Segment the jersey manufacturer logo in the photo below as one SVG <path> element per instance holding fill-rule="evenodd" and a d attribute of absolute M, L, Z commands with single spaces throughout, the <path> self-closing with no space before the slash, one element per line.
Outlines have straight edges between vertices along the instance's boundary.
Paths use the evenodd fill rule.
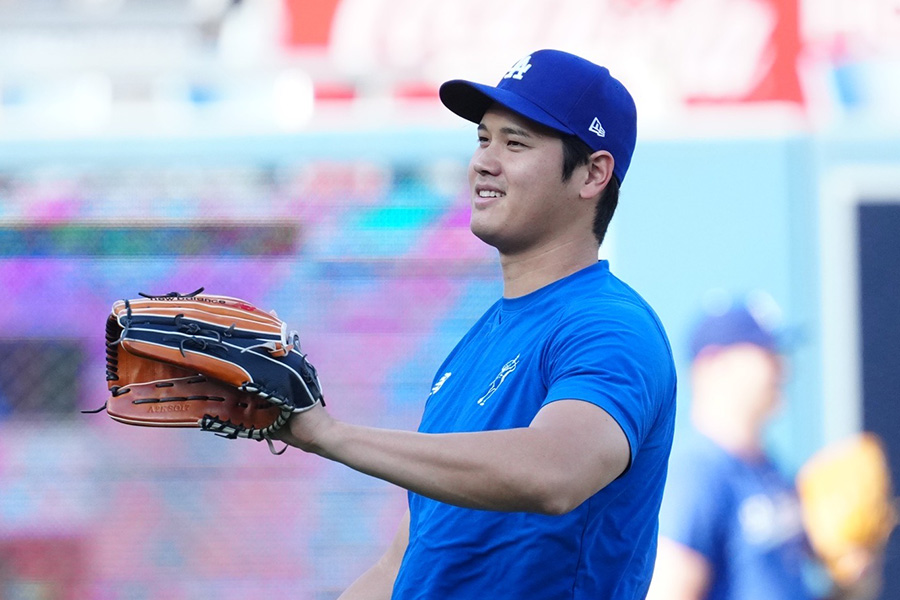
<path fill-rule="evenodd" d="M 487 392 L 477 402 L 478 405 L 483 406 L 488 399 L 494 394 L 506 378 L 517 368 L 520 355 L 517 356 L 503 365 L 500 371 L 491 384 Z"/>
<path fill-rule="evenodd" d="M 431 390 L 431 396 L 437 393 L 452 374 L 451 372 L 446 372 L 434 385 Z"/>
<path fill-rule="evenodd" d="M 503 78 L 507 79 L 511 78 L 521 80 L 526 72 L 533 66 L 530 64 L 531 56 L 530 54 L 517 62 L 507 71 Z"/>
<path fill-rule="evenodd" d="M 599 119 L 595 117 L 592 122 L 589 128 L 590 132 L 594 133 L 600 137 L 605 137 L 606 133 Z"/>

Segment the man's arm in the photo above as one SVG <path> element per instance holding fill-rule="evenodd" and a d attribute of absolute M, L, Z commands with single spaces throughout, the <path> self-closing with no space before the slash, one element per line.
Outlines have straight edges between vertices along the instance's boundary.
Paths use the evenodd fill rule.
<path fill-rule="evenodd" d="M 647 600 L 701 600 L 706 598 L 712 577 L 710 564 L 703 555 L 677 542 L 660 536 L 656 564 Z"/>
<path fill-rule="evenodd" d="M 375 564 L 364 573 L 340 596 L 338 600 L 390 600 L 395 580 L 408 543 L 409 523 L 409 511 L 404 517 L 398 529 L 396 536 L 387 550 Z"/>
<path fill-rule="evenodd" d="M 624 472 L 630 461 L 629 443 L 618 423 L 598 406 L 583 401 L 564 400 L 551 403 L 542 408 L 527 428 L 468 433 L 428 434 L 356 426 L 335 420 L 320 406 L 294 416 L 290 421 L 289 430 L 281 435 L 283 441 L 309 452 L 315 453 L 419 494 L 454 505 L 479 509 L 563 514 L 573 509 Z"/>

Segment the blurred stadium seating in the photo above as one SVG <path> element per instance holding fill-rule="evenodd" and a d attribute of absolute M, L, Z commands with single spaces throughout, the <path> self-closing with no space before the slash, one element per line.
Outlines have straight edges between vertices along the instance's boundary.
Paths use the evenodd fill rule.
<path fill-rule="evenodd" d="M 298 331 L 323 381 L 329 409 L 342 418 L 371 425 L 414 429 L 435 370 L 460 335 L 500 293 L 494 253 L 469 235 L 465 167 L 474 132 L 439 106 L 436 85 L 457 76 L 493 81 L 499 68 L 538 46 L 566 48 L 605 62 L 633 88 L 642 113 L 641 145 L 605 252 L 656 306 L 678 347 L 692 307 L 709 286 L 764 287 L 809 331 L 809 346 L 795 362 L 794 404 L 773 439 L 788 464 L 797 463 L 817 445 L 860 419 L 858 402 L 830 398 L 828 359 L 840 361 L 853 349 L 821 319 L 835 310 L 822 295 L 831 283 L 819 263 L 831 212 L 831 177 L 849 167 L 889 174 L 877 194 L 900 202 L 900 14 L 895 3 L 800 0 L 660 0 L 647 2 L 530 0 L 509 11 L 506 3 L 489 0 L 0 0 L 0 437 L 0 599 L 332 598 L 379 554 L 404 508 L 404 492 L 297 452 L 274 458 L 263 444 L 228 441 L 191 432 L 131 428 L 79 410 L 98 408 L 105 400 L 103 324 L 112 301 L 144 292 L 191 291 L 201 286 L 273 308 Z"/>

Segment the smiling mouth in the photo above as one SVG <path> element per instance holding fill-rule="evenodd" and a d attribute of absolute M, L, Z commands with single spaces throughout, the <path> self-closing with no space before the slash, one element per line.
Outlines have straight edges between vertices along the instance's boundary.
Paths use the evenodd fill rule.
<path fill-rule="evenodd" d="M 479 190 L 476 195 L 480 198 L 498 198 L 506 196 L 501 192 L 490 190 Z"/>

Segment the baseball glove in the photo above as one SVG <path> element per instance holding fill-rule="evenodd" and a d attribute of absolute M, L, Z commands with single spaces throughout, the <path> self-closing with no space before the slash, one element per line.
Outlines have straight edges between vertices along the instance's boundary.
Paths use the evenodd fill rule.
<path fill-rule="evenodd" d="M 797 486 L 802 508 L 804 522 L 811 545 L 821 559 L 835 583 L 842 587 L 852 586 L 871 562 L 880 556 L 897 522 L 897 513 L 891 486 L 891 476 L 881 440 L 873 433 L 862 433 L 849 439 L 826 446 L 807 461 L 801 468 L 797 477 Z"/>
<path fill-rule="evenodd" d="M 120 422 L 139 426 L 195 427 L 227 437 L 266 440 L 274 453 L 271 441 L 274 433 L 286 424 L 292 414 L 302 412 L 324 401 L 316 371 L 301 351 L 297 334 L 273 313 L 263 311 L 243 300 L 224 296 L 201 295 L 202 288 L 185 296 L 175 292 L 160 297 L 141 294 L 141 298 L 114 302 L 106 324 L 107 378 L 110 395 L 105 407 L 110 417 Z"/>

